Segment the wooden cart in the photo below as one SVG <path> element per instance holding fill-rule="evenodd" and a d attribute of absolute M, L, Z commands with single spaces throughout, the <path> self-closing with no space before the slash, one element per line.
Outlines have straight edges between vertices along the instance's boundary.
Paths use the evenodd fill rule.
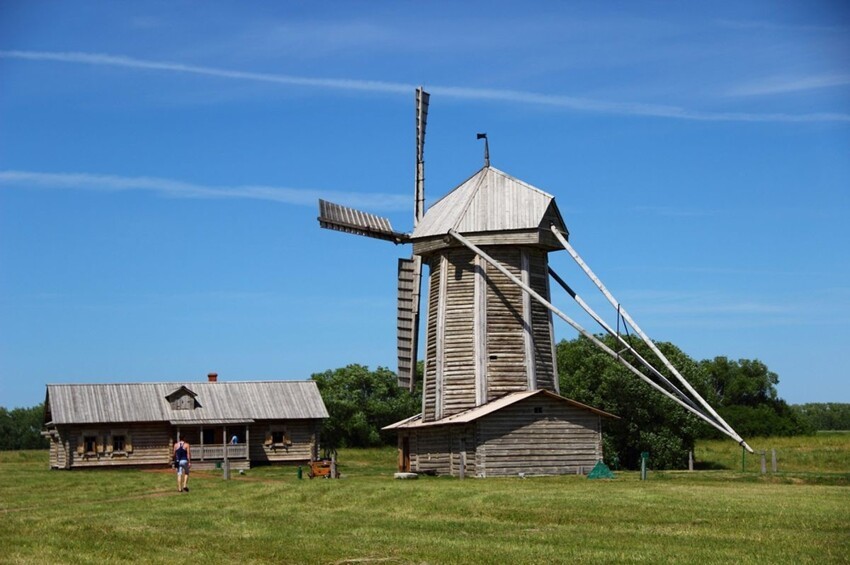
<path fill-rule="evenodd" d="M 334 478 L 339 478 L 339 473 L 338 469 L 335 469 L 336 466 L 332 460 L 326 459 L 311 461 L 309 465 L 309 470 L 308 475 L 310 479 L 315 477 Z M 336 474 L 331 474 L 333 469 Z"/>

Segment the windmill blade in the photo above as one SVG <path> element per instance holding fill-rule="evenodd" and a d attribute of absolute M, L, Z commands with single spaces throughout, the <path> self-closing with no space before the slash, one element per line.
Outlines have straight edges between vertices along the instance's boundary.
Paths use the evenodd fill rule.
<path fill-rule="evenodd" d="M 421 257 L 414 255 L 409 259 L 399 259 L 398 268 L 398 310 L 397 315 L 398 385 L 412 391 L 415 385 L 418 345 L 419 311 L 420 303 L 422 261 Z M 416 90 L 415 102 L 416 138 L 415 182 L 414 191 L 414 229 L 424 215 L 424 146 L 430 95 L 421 87 Z"/>
<path fill-rule="evenodd" d="M 429 102 L 430 95 L 421 87 L 416 90 L 416 157 L 415 180 L 414 209 L 414 229 L 424 215 L 424 150 Z"/>
<path fill-rule="evenodd" d="M 381 217 L 319 199 L 319 215 L 318 220 L 322 228 L 328 229 L 390 241 L 397 243 L 402 243 L 408 241 L 408 235 L 393 230 L 389 219 Z"/>
<path fill-rule="evenodd" d="M 414 255 L 411 259 L 399 258 L 398 263 L 397 345 L 398 353 L 398 387 L 414 390 L 417 360 L 421 269 L 422 262 L 421 257 Z"/>

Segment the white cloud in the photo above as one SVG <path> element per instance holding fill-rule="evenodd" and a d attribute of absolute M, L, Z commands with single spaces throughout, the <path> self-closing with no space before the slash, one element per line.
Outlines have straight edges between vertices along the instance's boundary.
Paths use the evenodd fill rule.
<path fill-rule="evenodd" d="M 711 112 L 691 110 L 675 106 L 624 102 L 613 102 L 594 99 L 507 89 L 493 89 L 432 85 L 427 88 L 432 94 L 460 99 L 484 100 L 555 107 L 582 112 L 705 121 L 772 122 L 850 122 L 850 114 L 836 113 L 788 114 L 784 113 Z M 281 74 L 249 72 L 170 62 L 153 61 L 106 54 L 71 52 L 45 52 L 10 50 L 0 52 L 0 57 L 30 60 L 111 66 L 202 75 L 235 80 L 256 81 L 293 86 L 408 95 L 417 85 L 396 82 L 349 79 L 307 77 Z"/>
<path fill-rule="evenodd" d="M 827 74 L 818 76 L 798 77 L 775 77 L 747 83 L 731 89 L 726 94 L 732 96 L 757 96 L 806 91 L 850 85 L 850 74 Z"/>
<path fill-rule="evenodd" d="M 22 188 L 67 189 L 116 192 L 123 191 L 150 191 L 165 197 L 215 199 L 247 199 L 262 200 L 294 205 L 315 206 L 319 198 L 329 199 L 346 205 L 384 211 L 405 210 L 411 208 L 408 195 L 324 191 L 313 189 L 304 189 L 251 185 L 228 187 L 215 187 L 156 177 L 130 177 L 85 173 L 52 173 L 8 170 L 0 172 L 0 185 Z"/>

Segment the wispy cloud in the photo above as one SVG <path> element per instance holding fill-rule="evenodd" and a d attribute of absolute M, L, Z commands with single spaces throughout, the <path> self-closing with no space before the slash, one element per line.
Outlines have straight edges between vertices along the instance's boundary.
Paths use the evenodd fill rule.
<path fill-rule="evenodd" d="M 411 205 L 407 195 L 329 191 L 252 185 L 225 187 L 209 186 L 156 177 L 130 177 L 84 173 L 53 173 L 7 170 L 0 172 L 0 186 L 23 188 L 66 189 L 115 192 L 126 191 L 150 191 L 166 197 L 178 198 L 225 199 L 245 199 L 262 200 L 301 206 L 315 206 L 318 198 L 325 198 L 348 205 L 382 211 L 407 210 Z"/>
<path fill-rule="evenodd" d="M 842 86 L 850 85 L 850 73 L 846 74 L 831 74 L 803 77 L 775 77 L 747 83 L 726 91 L 728 96 L 758 96 L 807 91 Z"/>
<path fill-rule="evenodd" d="M 431 85 L 427 88 L 433 94 L 449 98 L 488 101 L 555 107 L 580 112 L 704 121 L 765 122 L 850 122 L 850 114 L 838 113 L 811 113 L 805 114 L 726 112 L 706 112 L 674 106 L 626 102 L 615 102 L 555 94 L 546 94 L 510 89 L 489 89 L 457 86 Z M 279 74 L 250 72 L 171 62 L 155 61 L 105 54 L 73 52 L 51 52 L 8 50 L 0 52 L 0 57 L 40 61 L 47 61 L 152 70 L 208 76 L 233 80 L 254 81 L 293 86 L 379 93 L 408 95 L 416 85 L 397 82 L 331 78 L 318 78 Z"/>

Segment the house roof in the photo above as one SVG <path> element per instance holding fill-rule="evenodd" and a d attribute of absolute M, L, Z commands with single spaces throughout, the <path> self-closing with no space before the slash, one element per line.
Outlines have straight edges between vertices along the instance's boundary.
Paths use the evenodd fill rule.
<path fill-rule="evenodd" d="M 314 381 L 257 381 L 253 382 L 190 382 L 99 384 L 47 384 L 45 420 L 54 425 L 62 424 L 161 421 L 175 424 L 205 422 L 249 422 L 253 420 L 328 418 L 328 413 Z M 173 410 L 167 397 L 183 387 L 195 394 L 196 408 L 192 410 Z"/>
<path fill-rule="evenodd" d="M 538 230 L 548 214 L 562 230 L 566 230 L 563 220 L 551 195 L 491 166 L 486 166 L 430 207 L 411 235 L 412 240 L 446 235 L 450 229 L 462 233 L 526 230 Z"/>
<path fill-rule="evenodd" d="M 470 423 L 482 417 L 534 396 L 544 396 L 558 400 L 581 409 L 587 410 L 603 417 L 619 419 L 619 417 L 609 413 L 561 396 L 544 389 L 530 391 L 526 391 L 511 393 L 485 404 L 436 421 L 423 422 L 420 414 L 395 423 L 383 428 L 384 430 L 401 429 L 406 429 L 444 425 L 463 424 Z"/>

